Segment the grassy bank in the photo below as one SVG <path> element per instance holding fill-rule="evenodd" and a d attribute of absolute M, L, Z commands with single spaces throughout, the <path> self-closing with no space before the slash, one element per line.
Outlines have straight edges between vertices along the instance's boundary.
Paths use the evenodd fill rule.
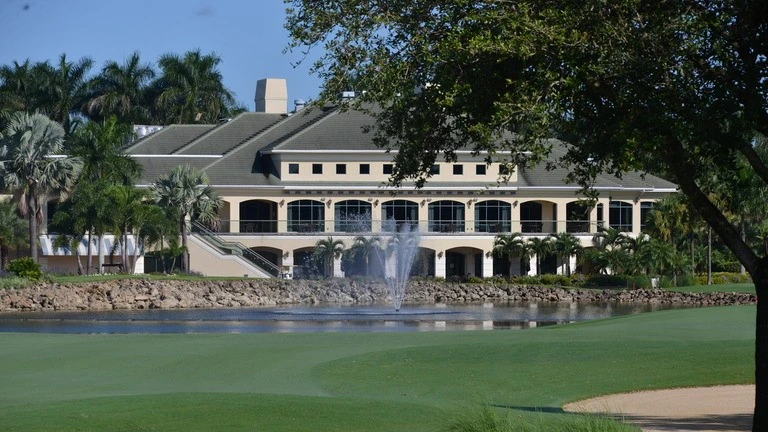
<path fill-rule="evenodd" d="M 568 416 L 558 409 L 568 401 L 607 393 L 660 387 L 744 383 L 753 377 L 754 306 L 668 311 L 523 331 L 494 331 L 415 333 L 234 334 L 224 335 L 80 335 L 0 334 L 0 383 L 0 424 L 9 431 L 210 431 L 217 430 L 324 431 L 435 431 L 476 402 L 492 404 L 499 412 L 557 422 Z"/>

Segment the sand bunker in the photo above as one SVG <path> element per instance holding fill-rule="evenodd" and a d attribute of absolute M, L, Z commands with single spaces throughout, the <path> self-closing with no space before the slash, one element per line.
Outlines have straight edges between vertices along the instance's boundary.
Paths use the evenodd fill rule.
<path fill-rule="evenodd" d="M 686 388 L 638 392 L 605 396 L 584 400 L 566 405 L 563 410 L 575 412 L 609 413 L 639 426 L 645 431 L 651 432 L 664 431 L 733 432 L 750 431 L 755 394 L 754 385 L 734 385 L 728 386 Z"/>

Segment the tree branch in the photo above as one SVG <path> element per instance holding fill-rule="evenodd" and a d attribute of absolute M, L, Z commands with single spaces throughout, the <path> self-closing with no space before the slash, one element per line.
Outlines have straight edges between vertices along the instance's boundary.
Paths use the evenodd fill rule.
<path fill-rule="evenodd" d="M 747 145 L 739 148 L 739 150 L 746 158 L 749 163 L 755 171 L 756 174 L 768 185 L 768 168 L 762 160 L 760 156 L 752 146 Z"/>
<path fill-rule="evenodd" d="M 753 276 L 758 269 L 759 258 L 749 246 L 742 240 L 739 232 L 701 190 L 695 180 L 697 168 L 685 156 L 686 152 L 683 146 L 678 140 L 669 139 L 662 153 L 671 170 L 677 178 L 678 183 L 683 192 L 690 200 L 694 207 L 700 215 L 719 236 L 724 243 L 732 250 L 738 259 Z"/>

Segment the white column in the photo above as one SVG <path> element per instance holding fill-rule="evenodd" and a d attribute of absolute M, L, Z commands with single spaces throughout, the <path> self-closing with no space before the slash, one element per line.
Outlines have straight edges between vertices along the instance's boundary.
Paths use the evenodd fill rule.
<path fill-rule="evenodd" d="M 556 231 L 554 232 L 561 233 L 566 232 L 567 228 L 567 214 L 566 210 L 567 208 L 567 204 L 563 202 L 556 204 Z"/>
<path fill-rule="evenodd" d="M 344 273 L 341 268 L 341 257 L 337 258 L 334 257 L 333 268 L 333 276 L 336 277 L 344 277 Z"/>
<path fill-rule="evenodd" d="M 641 230 L 641 206 L 639 202 L 632 202 L 632 233 L 636 235 L 640 234 Z"/>
<path fill-rule="evenodd" d="M 529 265 L 529 270 L 527 274 L 527 275 L 531 276 L 535 276 L 537 273 L 537 268 L 536 257 L 535 255 L 530 258 Z"/>
<path fill-rule="evenodd" d="M 475 257 L 473 253 L 469 253 L 471 254 L 464 255 L 465 267 L 465 274 L 470 274 L 473 276 L 480 276 L 474 274 L 475 264 Z"/>
<path fill-rule="evenodd" d="M 494 259 L 492 253 L 489 251 L 483 253 L 482 275 L 476 275 L 486 278 L 493 276 L 493 269 Z"/>
<path fill-rule="evenodd" d="M 444 252 L 438 252 L 435 256 L 435 277 L 439 277 L 446 278 L 446 257 Z"/>

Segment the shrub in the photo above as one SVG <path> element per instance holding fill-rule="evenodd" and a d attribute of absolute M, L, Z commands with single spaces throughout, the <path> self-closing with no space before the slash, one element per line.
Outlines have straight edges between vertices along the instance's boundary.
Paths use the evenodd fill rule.
<path fill-rule="evenodd" d="M 19 277 L 31 280 L 38 280 L 42 278 L 43 274 L 41 266 L 30 257 L 23 258 L 18 258 L 10 261 L 6 268 L 10 272 Z"/>
<path fill-rule="evenodd" d="M 712 274 L 713 284 L 747 283 L 752 282 L 751 278 L 748 274 L 744 275 L 736 272 L 716 272 Z M 696 284 L 701 285 L 707 285 L 707 274 L 700 274 L 696 276 Z"/>
<path fill-rule="evenodd" d="M 614 287 L 639 289 L 640 288 L 651 288 L 651 277 L 646 275 L 592 275 L 583 280 L 580 284 L 585 287 Z"/>
<path fill-rule="evenodd" d="M 16 276 L 4 276 L 0 278 L 0 289 L 13 289 L 24 288 L 30 284 L 30 280 L 28 279 Z"/>

